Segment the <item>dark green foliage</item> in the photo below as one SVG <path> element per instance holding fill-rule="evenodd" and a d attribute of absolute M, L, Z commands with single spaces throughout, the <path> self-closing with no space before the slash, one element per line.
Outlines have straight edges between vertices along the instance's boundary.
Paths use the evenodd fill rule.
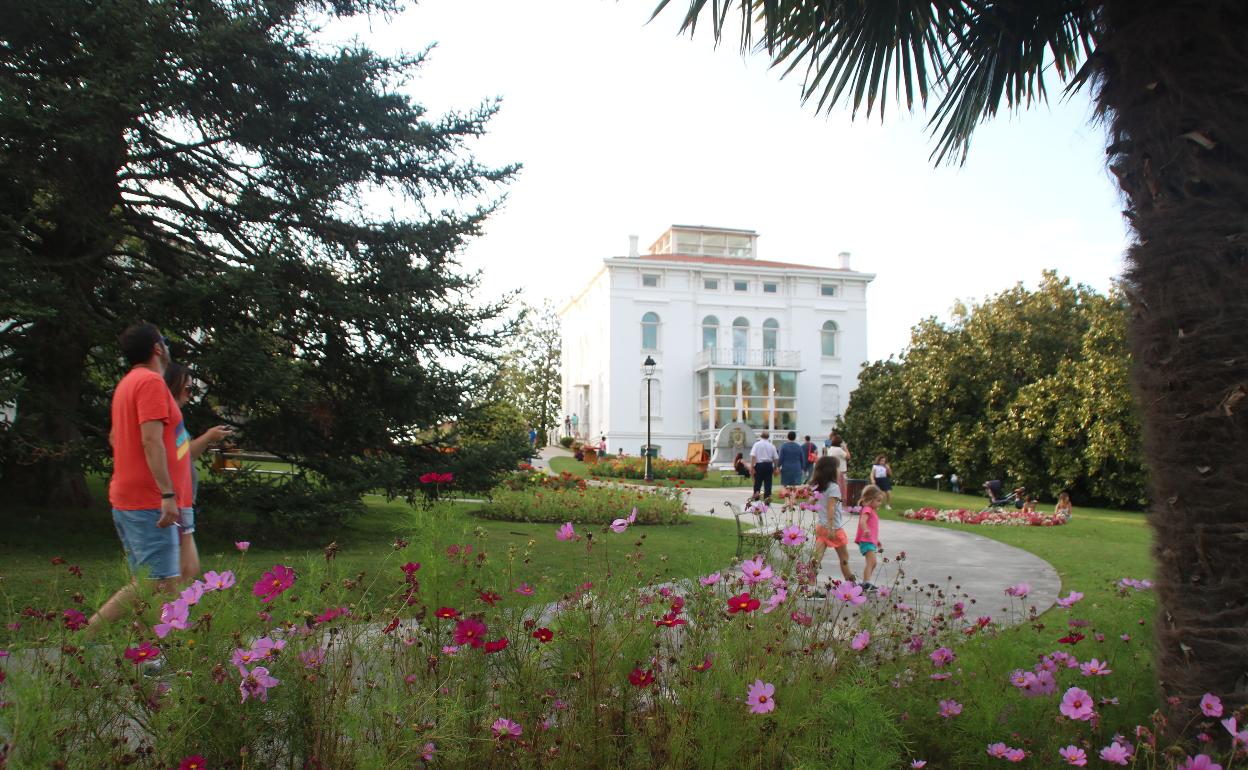
<path fill-rule="evenodd" d="M 1139 430 L 1128 383 L 1130 360 L 1125 341 L 1126 306 L 1117 290 L 1106 297 L 1047 272 L 1036 291 L 1018 286 L 973 307 L 957 306 L 950 324 L 927 318 L 913 329 L 910 345 L 901 358 L 866 365 L 846 413 L 844 426 L 854 452 L 851 471 L 863 474 L 877 452 L 889 453 L 896 479 L 912 484 L 929 485 L 934 474 L 958 472 L 965 490 L 976 491 L 984 481 L 997 478 L 1050 498 L 1067 489 L 1079 503 L 1103 502 L 1132 507 L 1141 505 L 1145 494 Z"/>
<path fill-rule="evenodd" d="M 86 503 L 83 472 L 107 461 L 108 393 L 123 371 L 114 340 L 123 328 L 141 318 L 157 323 L 173 341 L 173 352 L 207 384 L 208 398 L 187 412 L 192 431 L 223 420 L 239 427 L 238 445 L 296 461 L 324 486 L 350 492 L 374 485 L 395 496 L 415 493 L 419 473 L 444 465 L 449 433 L 435 428 L 458 419 L 483 381 L 456 362 L 488 359 L 507 330 L 500 305 L 472 306 L 475 278 L 459 273 L 455 255 L 481 229 L 494 193 L 515 169 L 482 168 L 466 153 L 465 143 L 482 133 L 495 106 L 435 117 L 400 92 L 424 57 L 384 58 L 357 44 L 338 49 L 316 41 L 318 10 L 344 16 L 390 9 L 395 3 L 357 0 L 239 3 L 222 0 L 43 0 L 37 3 L 4 2 L 0 58 L 0 395 L 17 403 L 17 421 L 0 429 L 0 479 L 10 494 L 45 503 Z M 381 212 L 374 203 L 383 192 L 403 197 L 405 205 Z"/>
<path fill-rule="evenodd" d="M 211 476 L 199 486 L 197 530 L 203 529 L 211 535 L 232 540 L 255 540 L 271 545 L 312 542 L 316 538 L 332 538 L 340 525 L 350 516 L 364 510 L 359 491 L 350 487 L 319 484 L 305 474 L 285 477 L 251 473 L 232 473 Z"/>

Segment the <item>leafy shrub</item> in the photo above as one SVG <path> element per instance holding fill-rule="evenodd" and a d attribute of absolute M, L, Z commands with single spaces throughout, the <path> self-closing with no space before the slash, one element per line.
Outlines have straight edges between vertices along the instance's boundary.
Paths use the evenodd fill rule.
<path fill-rule="evenodd" d="M 566 448 L 570 448 L 574 442 L 573 438 L 569 436 L 565 436 L 560 438 L 559 442 L 562 447 Z"/>
<path fill-rule="evenodd" d="M 584 485 L 584 481 L 572 476 L 579 483 L 571 486 L 559 486 L 558 477 L 552 477 L 552 486 L 517 490 L 500 487 L 493 494 L 493 502 L 478 511 L 478 515 L 484 518 L 499 520 L 560 523 L 568 521 L 595 524 L 607 524 L 616 519 L 628 516 L 633 508 L 637 508 L 637 524 L 673 524 L 685 521 L 687 516 L 683 493 L 679 490 L 660 488 L 640 492 L 634 488 L 622 488 Z"/>
<path fill-rule="evenodd" d="M 591 467 L 590 472 L 593 476 L 612 478 L 645 479 L 645 457 L 625 457 L 602 461 Z M 655 479 L 674 479 L 697 480 L 706 478 L 706 471 L 700 466 L 680 461 L 667 460 L 662 458 L 652 458 L 652 472 Z"/>
<path fill-rule="evenodd" d="M 361 489 L 327 484 L 306 473 L 286 475 L 241 472 L 207 476 L 199 485 L 198 503 L 204 514 L 197 519 L 197 527 L 233 539 L 260 539 L 273 543 L 294 542 L 323 534 L 339 527 L 349 516 L 362 512 Z M 214 511 L 230 511 L 229 517 L 214 515 Z"/>

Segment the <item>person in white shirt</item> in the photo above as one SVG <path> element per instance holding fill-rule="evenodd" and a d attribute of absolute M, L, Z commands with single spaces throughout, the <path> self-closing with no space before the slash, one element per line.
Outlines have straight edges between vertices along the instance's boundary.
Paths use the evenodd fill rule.
<path fill-rule="evenodd" d="M 759 439 L 752 447 L 750 452 L 751 470 L 753 478 L 753 496 L 757 498 L 762 487 L 764 499 L 769 500 L 771 496 L 773 479 L 776 463 L 778 459 L 778 451 L 769 439 L 769 431 L 762 431 Z"/>
<path fill-rule="evenodd" d="M 872 483 L 880 489 L 883 494 L 886 509 L 891 510 L 891 491 L 892 487 L 891 476 L 891 467 L 888 462 L 886 455 L 882 454 L 876 457 L 875 462 L 872 467 Z"/>

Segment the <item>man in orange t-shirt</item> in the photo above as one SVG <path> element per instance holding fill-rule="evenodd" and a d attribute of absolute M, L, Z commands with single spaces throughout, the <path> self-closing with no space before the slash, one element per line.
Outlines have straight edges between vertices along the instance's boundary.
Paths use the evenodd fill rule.
<path fill-rule="evenodd" d="M 178 527 L 181 511 L 192 508 L 190 440 L 179 409 L 162 376 L 170 357 L 167 341 L 153 324 L 132 325 L 120 337 L 120 347 L 132 367 L 115 389 L 112 402 L 112 425 L 110 436 L 115 464 L 108 491 L 115 525 L 133 573 L 155 580 L 157 591 L 171 592 L 180 573 Z M 112 596 L 91 619 L 91 624 L 119 619 L 136 596 L 134 581 Z"/>

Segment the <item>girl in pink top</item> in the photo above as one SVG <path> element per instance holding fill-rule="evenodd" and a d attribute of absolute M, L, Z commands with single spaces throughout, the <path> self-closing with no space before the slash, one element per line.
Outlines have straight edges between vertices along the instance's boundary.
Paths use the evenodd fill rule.
<path fill-rule="evenodd" d="M 879 533 L 879 520 L 876 509 L 885 499 L 884 494 L 880 488 L 874 485 L 869 485 L 863 489 L 860 498 L 861 511 L 855 541 L 865 559 L 862 587 L 870 591 L 876 588 L 870 581 L 877 566 L 877 554 L 880 548 Z"/>

